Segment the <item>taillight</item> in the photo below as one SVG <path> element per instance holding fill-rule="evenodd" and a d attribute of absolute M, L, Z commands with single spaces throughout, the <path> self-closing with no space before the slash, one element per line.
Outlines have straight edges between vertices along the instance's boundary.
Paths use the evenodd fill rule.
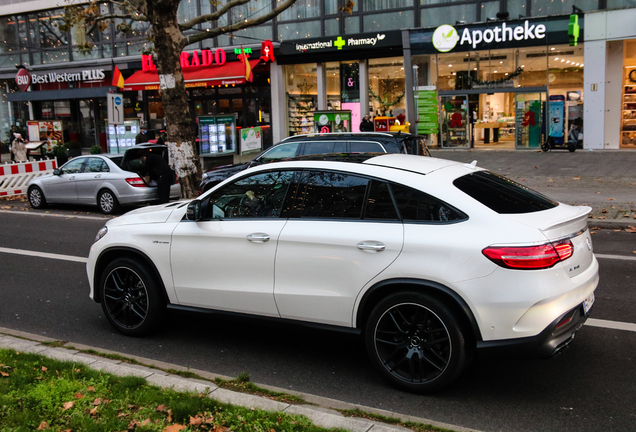
<path fill-rule="evenodd" d="M 126 178 L 125 181 L 130 185 L 134 187 L 147 187 L 147 186 L 143 179 L 139 177 L 133 177 L 131 178 Z"/>
<path fill-rule="evenodd" d="M 525 270 L 550 268 L 560 261 L 564 261 L 573 255 L 573 245 L 569 239 L 565 239 L 554 243 L 548 243 L 536 246 L 508 247 L 487 247 L 482 252 L 485 256 L 495 263 L 503 267 L 508 268 Z"/>

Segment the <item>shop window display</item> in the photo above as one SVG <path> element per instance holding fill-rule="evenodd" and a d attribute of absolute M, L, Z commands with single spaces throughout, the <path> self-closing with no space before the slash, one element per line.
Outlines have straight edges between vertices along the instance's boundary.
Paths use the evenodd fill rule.
<path fill-rule="evenodd" d="M 636 148 L 636 41 L 632 40 L 624 41 L 623 53 L 624 57 L 621 109 L 622 114 L 621 127 L 621 138 L 620 146 L 624 148 Z"/>
<path fill-rule="evenodd" d="M 294 135 L 312 132 L 314 126 L 313 117 L 313 113 L 317 108 L 317 64 L 298 64 L 284 66 L 284 71 L 288 109 L 288 124 L 289 136 Z"/>
<path fill-rule="evenodd" d="M 397 110 L 405 110 L 405 77 L 403 59 L 402 57 L 393 57 L 395 58 L 369 59 L 368 73 L 369 77 L 369 101 L 372 108 L 373 116 L 392 116 L 396 115 Z"/>

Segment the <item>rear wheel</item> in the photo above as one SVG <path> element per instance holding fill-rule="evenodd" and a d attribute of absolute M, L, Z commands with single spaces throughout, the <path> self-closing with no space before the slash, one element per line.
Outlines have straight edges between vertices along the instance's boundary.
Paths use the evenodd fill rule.
<path fill-rule="evenodd" d="M 100 211 L 106 214 L 113 214 L 119 207 L 119 205 L 116 196 L 111 191 L 106 189 L 100 192 L 98 196 L 98 204 Z"/>
<path fill-rule="evenodd" d="M 544 152 L 548 152 L 551 148 L 550 143 L 548 142 L 543 142 L 545 143 L 541 144 L 541 150 Z"/>
<path fill-rule="evenodd" d="M 576 148 L 576 144 L 569 144 L 568 147 L 569 152 L 575 152 Z"/>
<path fill-rule="evenodd" d="M 46 207 L 46 200 L 42 191 L 38 186 L 33 186 L 28 189 L 28 196 L 29 202 L 32 208 L 39 209 Z"/>
<path fill-rule="evenodd" d="M 149 270 L 147 266 L 133 259 L 127 258 L 118 258 L 108 265 L 102 274 L 100 285 L 101 304 L 104 312 L 110 323 L 121 333 L 134 336 L 140 336 L 148 333 L 154 329 L 165 311 L 165 305 L 156 276 Z"/>
<path fill-rule="evenodd" d="M 467 364 L 465 340 L 457 320 L 449 309 L 442 302 L 425 294 L 414 292 L 405 292 L 391 295 L 376 305 L 367 322 L 365 332 L 365 340 L 368 352 L 373 363 L 392 384 L 404 390 L 423 393 L 438 390 L 448 385 L 458 377 Z"/>

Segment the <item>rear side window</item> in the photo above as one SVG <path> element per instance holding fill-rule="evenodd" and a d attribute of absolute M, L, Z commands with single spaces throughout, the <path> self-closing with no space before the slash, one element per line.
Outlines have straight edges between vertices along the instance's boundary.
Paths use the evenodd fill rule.
<path fill-rule="evenodd" d="M 270 150 L 261 156 L 260 160 L 264 163 L 278 160 L 290 158 L 296 156 L 297 149 L 300 143 L 290 143 L 288 144 L 281 144 L 274 147 Z"/>
<path fill-rule="evenodd" d="M 391 188 L 399 211 L 402 218 L 405 222 L 412 221 L 435 222 L 454 222 L 464 220 L 468 218 L 465 214 L 446 203 L 438 199 L 420 191 L 404 186 L 395 184 L 391 184 Z"/>
<path fill-rule="evenodd" d="M 369 190 L 364 218 L 370 220 L 399 220 L 391 195 L 388 184 L 377 180 L 372 180 Z"/>
<path fill-rule="evenodd" d="M 405 150 L 402 144 L 402 143 L 396 141 L 392 139 L 381 142 L 384 147 L 387 153 L 405 153 Z"/>
<path fill-rule="evenodd" d="M 340 153 L 345 152 L 345 142 L 323 141 L 319 141 L 315 142 L 305 142 L 302 151 L 302 155 L 311 155 L 333 153 Z"/>
<path fill-rule="evenodd" d="M 360 219 L 367 187 L 368 179 L 361 177 L 344 173 L 323 171 L 312 171 L 304 173 L 296 200 L 296 209 L 302 218 L 345 219 Z"/>
<path fill-rule="evenodd" d="M 458 178 L 453 182 L 456 187 L 492 210 L 500 214 L 519 214 L 536 212 L 556 207 L 559 204 L 540 194 L 511 180 L 488 171 L 479 171 Z"/>
<path fill-rule="evenodd" d="M 361 153 L 365 153 L 369 152 L 374 153 L 386 153 L 385 148 L 380 144 L 375 142 L 349 141 L 350 148 L 350 152 Z"/>

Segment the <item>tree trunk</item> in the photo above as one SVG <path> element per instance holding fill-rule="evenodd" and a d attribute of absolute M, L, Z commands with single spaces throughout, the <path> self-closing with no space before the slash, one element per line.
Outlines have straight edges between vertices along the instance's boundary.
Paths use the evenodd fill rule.
<path fill-rule="evenodd" d="M 187 41 L 178 28 L 177 11 L 180 0 L 147 0 L 145 12 L 152 26 L 152 35 L 156 53 L 157 66 L 160 79 L 161 95 L 165 115 L 167 139 L 165 143 L 168 147 L 171 167 L 176 171 L 181 187 L 182 198 L 195 198 L 198 194 L 202 173 L 196 141 L 195 125 L 192 120 L 188 95 L 186 91 L 180 61 L 180 54 Z"/>

